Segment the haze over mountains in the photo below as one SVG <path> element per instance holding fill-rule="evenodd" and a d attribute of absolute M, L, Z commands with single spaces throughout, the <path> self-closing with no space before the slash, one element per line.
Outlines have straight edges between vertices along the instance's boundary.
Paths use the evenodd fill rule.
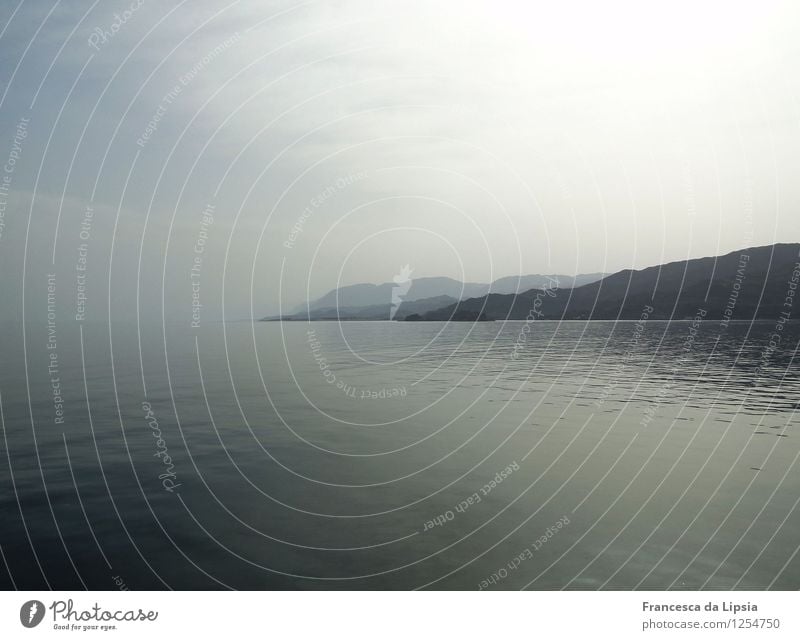
<path fill-rule="evenodd" d="M 488 319 L 612 320 L 640 320 L 646 312 L 648 319 L 693 319 L 701 309 L 706 319 L 726 319 L 741 320 L 800 317 L 800 302 L 794 302 L 800 276 L 800 244 L 794 243 L 742 249 L 722 256 L 679 261 L 640 270 L 624 270 L 592 283 L 570 289 L 533 289 L 517 295 L 492 294 L 463 301 L 420 315 L 422 320 L 448 320 L 452 318 L 478 318 L 483 313 Z"/>
<path fill-rule="evenodd" d="M 461 300 L 483 296 L 490 293 L 509 294 L 526 291 L 534 288 L 558 286 L 567 288 L 597 281 L 606 274 L 592 273 L 574 276 L 533 274 L 521 276 L 510 276 L 498 279 L 489 284 L 483 283 L 462 282 L 448 277 L 430 277 L 412 278 L 406 292 L 402 296 L 402 304 L 396 309 L 395 318 L 399 319 L 411 313 L 421 314 L 450 305 Z M 284 319 L 300 320 L 309 318 L 314 319 L 374 319 L 385 320 L 390 318 L 393 297 L 399 288 L 396 282 L 388 282 L 379 285 L 366 283 L 345 286 L 332 290 L 322 297 L 295 308 Z"/>
<path fill-rule="evenodd" d="M 800 243 L 791 243 L 741 249 L 722 256 L 678 261 L 639 270 L 625 270 L 604 277 L 600 274 L 584 274 L 573 277 L 537 275 L 503 278 L 490 284 L 464 283 L 448 278 L 421 278 L 410 281 L 401 300 L 396 297 L 398 283 L 351 285 L 334 290 L 309 304 L 310 311 L 303 309 L 281 319 L 288 320 L 370 320 L 403 319 L 436 321 L 549 319 L 554 320 L 593 320 L 686 319 L 695 317 L 701 310 L 706 319 L 752 319 L 800 317 L 800 309 L 793 309 L 795 296 L 800 280 Z"/>

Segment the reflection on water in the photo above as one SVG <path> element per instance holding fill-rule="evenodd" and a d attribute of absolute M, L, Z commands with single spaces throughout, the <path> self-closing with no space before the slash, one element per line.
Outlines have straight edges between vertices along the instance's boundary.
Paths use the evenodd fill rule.
<path fill-rule="evenodd" d="M 56 424 L 49 378 L 38 364 L 48 354 L 39 329 L 28 329 L 29 380 L 9 373 L 22 371 L 20 340 L 6 337 L 0 347 L 9 357 L 0 388 L 9 465 L 3 469 L 0 543 L 18 588 L 115 588 L 112 576 L 121 576 L 130 588 L 384 588 L 543 589 L 798 588 L 800 529 L 797 418 L 800 383 L 795 355 L 800 337 L 799 324 L 705 322 L 373 323 L 243 323 L 207 326 L 196 336 L 180 326 L 145 331 L 140 342 L 135 326 L 95 331 L 63 339 L 59 350 L 66 420 Z M 165 490 L 165 475 L 178 487 Z"/>

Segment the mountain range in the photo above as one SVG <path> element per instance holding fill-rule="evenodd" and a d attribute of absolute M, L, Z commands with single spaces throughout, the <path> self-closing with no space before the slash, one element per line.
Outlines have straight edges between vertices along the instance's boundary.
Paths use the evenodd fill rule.
<path fill-rule="evenodd" d="M 549 275 L 532 275 L 502 278 L 489 284 L 467 283 L 444 277 L 429 277 L 382 284 L 355 284 L 335 289 L 286 316 L 264 319 L 281 320 L 379 320 L 456 321 L 545 319 L 556 320 L 599 320 L 690 319 L 701 313 L 705 319 L 741 320 L 800 317 L 800 309 L 792 310 L 800 276 L 800 243 L 783 243 L 742 249 L 720 256 L 677 261 L 638 270 L 626 269 L 613 274 Z"/>
<path fill-rule="evenodd" d="M 747 248 L 718 257 L 710 257 L 673 262 L 640 270 L 624 270 L 588 284 L 572 288 L 535 288 L 519 294 L 493 294 L 460 301 L 409 319 L 441 321 L 453 319 L 480 318 L 498 320 L 548 319 L 555 320 L 640 320 L 646 312 L 646 319 L 687 319 L 695 317 L 700 311 L 705 319 L 749 320 L 800 316 L 800 307 L 791 312 L 800 279 L 800 243 Z"/>
<path fill-rule="evenodd" d="M 408 280 L 408 286 L 400 288 L 396 282 L 377 284 L 364 283 L 344 286 L 333 290 L 321 297 L 294 308 L 292 312 L 281 317 L 263 318 L 267 320 L 319 320 L 340 319 L 374 320 L 401 319 L 410 314 L 422 314 L 454 304 L 461 300 L 483 296 L 490 293 L 509 294 L 547 286 L 575 287 L 601 279 L 606 274 L 594 273 L 574 276 L 533 274 L 500 278 L 488 284 L 484 283 L 463 282 L 447 277 L 424 277 Z M 392 301 L 398 290 L 404 290 L 401 296 L 402 300 L 392 317 Z"/>

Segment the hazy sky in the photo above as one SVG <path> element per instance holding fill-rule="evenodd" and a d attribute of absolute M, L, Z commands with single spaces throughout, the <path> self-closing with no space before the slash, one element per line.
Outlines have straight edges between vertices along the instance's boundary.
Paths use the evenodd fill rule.
<path fill-rule="evenodd" d="M 57 296 L 66 316 L 73 315 L 80 286 L 85 286 L 87 316 L 106 318 L 110 291 L 114 316 L 141 312 L 144 318 L 166 317 L 187 321 L 194 292 L 206 319 L 219 317 L 223 299 L 227 317 L 261 315 L 317 295 L 341 283 L 389 281 L 407 263 L 417 276 L 441 275 L 477 282 L 517 273 L 607 272 L 783 241 L 800 242 L 800 138 L 798 4 L 790 2 L 688 2 L 366 1 L 188 2 L 141 0 L 81 2 L 11 1 L 0 6 L 0 150 L 7 195 L 0 191 L 0 289 L 3 317 L 18 317 L 23 287 L 32 311 L 43 305 L 48 272 L 57 274 Z M 92 206 L 91 228 L 80 226 Z"/>

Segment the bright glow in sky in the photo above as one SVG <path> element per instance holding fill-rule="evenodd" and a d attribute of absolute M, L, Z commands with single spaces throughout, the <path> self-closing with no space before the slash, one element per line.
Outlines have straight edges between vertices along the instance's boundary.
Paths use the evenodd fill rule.
<path fill-rule="evenodd" d="M 31 118 L 13 181 L 0 242 L 3 295 L 19 295 L 26 236 L 28 244 L 28 277 L 38 286 L 50 268 L 73 269 L 87 204 L 95 210 L 89 250 L 94 302 L 105 299 L 107 270 L 112 266 L 112 294 L 124 303 L 136 290 L 155 307 L 161 304 L 162 278 L 168 316 L 183 317 L 200 232 L 203 236 L 202 283 L 209 314 L 219 314 L 223 283 L 227 315 L 249 316 L 251 302 L 257 316 L 287 306 L 343 283 L 390 281 L 401 265 L 412 264 L 415 276 L 442 275 L 479 282 L 517 273 L 606 272 L 731 251 L 742 247 L 800 240 L 797 24 L 800 8 L 791 2 L 565 2 L 481 1 L 144 2 L 113 32 L 114 16 L 132 5 L 125 2 L 27 3 L 0 8 L 3 50 L 0 73 L 6 93 L 0 106 L 0 153 L 11 152 L 20 118 Z M 158 114 L 145 145 L 137 143 Z M 202 216 L 213 205 L 212 223 Z"/>

